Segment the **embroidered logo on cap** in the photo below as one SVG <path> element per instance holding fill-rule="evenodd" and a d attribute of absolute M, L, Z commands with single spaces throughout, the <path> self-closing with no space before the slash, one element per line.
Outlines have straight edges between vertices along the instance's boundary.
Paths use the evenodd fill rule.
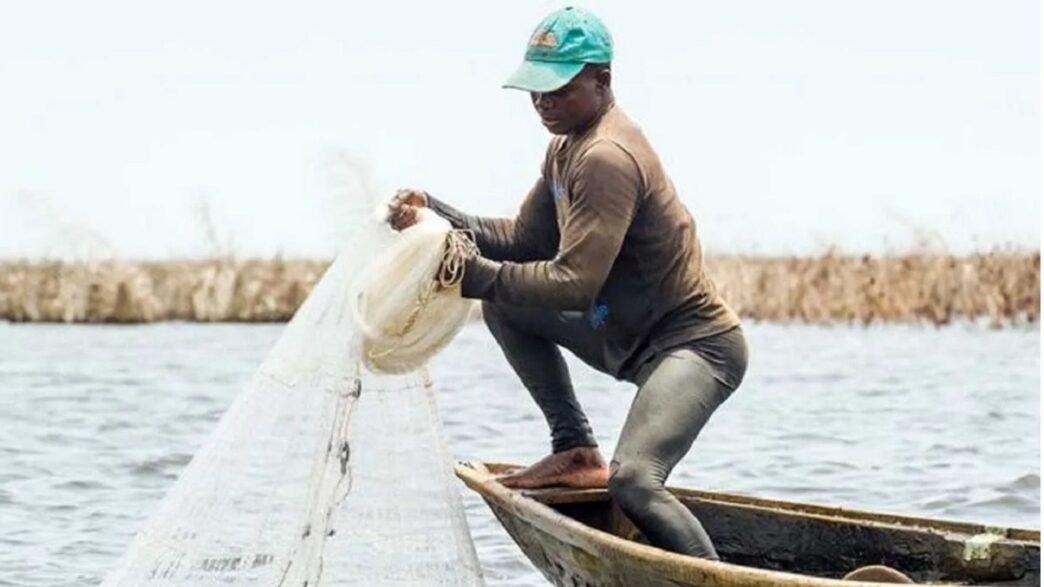
<path fill-rule="evenodd" d="M 530 41 L 530 45 L 533 46 L 543 47 L 553 49 L 557 47 L 557 40 L 554 34 L 551 30 L 548 30 L 543 32 L 535 34 Z"/>

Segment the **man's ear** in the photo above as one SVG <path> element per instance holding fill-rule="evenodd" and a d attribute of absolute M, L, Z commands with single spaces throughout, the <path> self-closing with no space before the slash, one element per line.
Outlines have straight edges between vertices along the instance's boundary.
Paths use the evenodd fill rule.
<path fill-rule="evenodd" d="M 597 70 L 595 78 L 597 82 L 600 89 L 607 89 L 611 87 L 611 82 L 612 76 L 611 71 L 608 67 Z"/>

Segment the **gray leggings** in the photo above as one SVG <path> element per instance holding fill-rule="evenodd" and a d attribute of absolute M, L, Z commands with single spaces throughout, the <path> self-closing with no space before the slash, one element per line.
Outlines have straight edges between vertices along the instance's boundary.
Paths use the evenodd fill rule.
<path fill-rule="evenodd" d="M 666 351 L 644 365 L 633 380 L 639 387 L 627 417 L 611 463 L 609 489 L 612 498 L 653 545 L 675 552 L 705 558 L 718 559 L 714 546 L 697 518 L 663 487 L 668 475 L 690 448 L 711 415 L 740 384 L 747 366 L 747 348 L 741 328 L 737 328 Z M 511 365 L 544 414 L 551 430 L 553 453 L 581 446 L 597 446 L 589 423 L 575 395 L 559 346 L 565 347 L 594 368 L 605 371 L 598 361 L 598 345 L 587 322 L 558 312 L 483 304 L 484 319 Z"/>

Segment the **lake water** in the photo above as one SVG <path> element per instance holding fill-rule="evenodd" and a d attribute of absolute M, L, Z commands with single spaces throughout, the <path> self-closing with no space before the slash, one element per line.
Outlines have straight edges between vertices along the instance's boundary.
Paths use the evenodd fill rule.
<path fill-rule="evenodd" d="M 1040 521 L 1040 335 L 1036 327 L 993 331 L 971 323 L 937 329 L 921 326 L 835 327 L 753 324 L 746 326 L 752 352 L 746 383 L 718 412 L 670 481 L 676 485 L 1038 529 Z M 75 586 L 98 584 L 279 335 L 283 325 L 160 324 L 140 326 L 77 326 L 0 323 L 0 586 Z M 434 362 L 432 370 L 449 447 L 455 458 L 530 462 L 548 450 L 547 427 L 483 326 L 473 324 Z M 461 486 L 471 529 L 488 585 L 531 586 L 546 584 L 488 512 L 484 504 Z M 571 360 L 576 387 L 606 454 L 610 454 L 634 391 Z"/>

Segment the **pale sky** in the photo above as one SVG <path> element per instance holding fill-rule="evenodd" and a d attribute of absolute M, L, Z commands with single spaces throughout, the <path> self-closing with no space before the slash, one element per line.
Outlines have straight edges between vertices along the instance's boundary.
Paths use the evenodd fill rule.
<path fill-rule="evenodd" d="M 523 93 L 499 88 L 520 60 L 532 28 L 561 2 L 262 2 L 185 0 L 175 3 L 99 0 L 92 2 L 10 2 L 0 9 L 0 256 L 115 255 L 121 257 L 200 256 L 211 251 L 198 211 L 206 201 L 219 242 L 238 255 L 332 256 L 343 239 L 344 167 L 336 162 L 343 153 L 367 170 L 375 194 L 390 196 L 398 186 L 419 186 L 475 214 L 510 214 L 535 179 L 548 137 Z M 642 125 L 695 217 L 706 247 L 710 252 L 816 253 L 832 245 L 854 252 L 908 249 L 923 240 L 958 252 L 1007 245 L 1038 248 L 1040 235 L 1040 8 L 1036 0 L 724 0 L 667 3 L 595 0 L 580 4 L 601 16 L 617 40 L 614 82 L 618 104 Z"/>

